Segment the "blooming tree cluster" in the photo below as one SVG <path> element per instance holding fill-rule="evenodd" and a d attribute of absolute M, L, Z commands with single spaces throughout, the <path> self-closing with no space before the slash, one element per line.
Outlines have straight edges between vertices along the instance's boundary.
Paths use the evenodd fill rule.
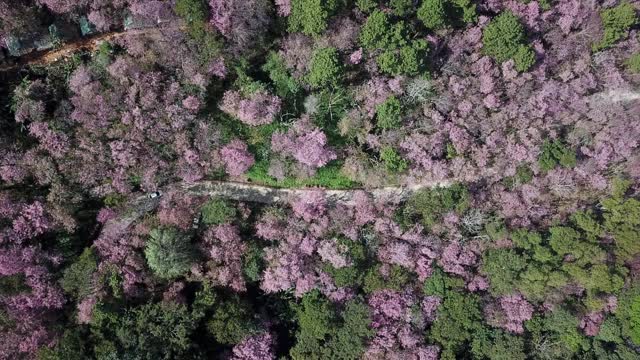
<path fill-rule="evenodd" d="M 533 358 L 638 359 L 640 312 L 640 201 L 640 135 L 638 79 L 640 1 L 515 0 L 323 1 L 315 0 L 0 0 L 0 107 L 0 212 L 0 359 L 142 358 L 316 359 L 518 359 Z M 194 195 L 185 189 L 207 180 L 241 182 L 279 188 L 298 188 L 297 195 L 268 204 Z M 35 47 L 48 37 L 75 54 L 56 59 L 36 51 L 19 60 L 9 55 Z M 73 27 L 98 31 L 106 41 L 83 49 L 94 40 L 79 37 Z"/>

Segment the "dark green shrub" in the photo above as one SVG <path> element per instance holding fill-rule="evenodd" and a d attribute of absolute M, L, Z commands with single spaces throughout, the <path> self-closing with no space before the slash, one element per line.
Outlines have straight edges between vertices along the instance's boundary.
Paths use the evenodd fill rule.
<path fill-rule="evenodd" d="M 598 51 L 606 49 L 612 46 L 617 42 L 627 36 L 630 29 L 639 22 L 638 20 L 635 9 L 630 3 L 625 1 L 615 7 L 611 8 L 602 11 L 600 15 L 602 20 L 604 33 L 602 39 L 597 43 L 592 46 L 594 51 Z"/>

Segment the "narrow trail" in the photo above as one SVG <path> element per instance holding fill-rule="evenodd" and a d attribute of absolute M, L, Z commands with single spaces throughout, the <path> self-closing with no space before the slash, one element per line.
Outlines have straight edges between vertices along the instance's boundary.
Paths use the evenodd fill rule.
<path fill-rule="evenodd" d="M 448 187 L 452 182 L 447 181 L 426 183 L 410 186 L 392 186 L 368 189 L 342 189 L 302 188 L 278 188 L 242 182 L 224 181 L 201 181 L 194 183 L 177 183 L 161 188 L 160 193 L 176 192 L 196 196 L 220 197 L 231 200 L 266 204 L 285 203 L 291 199 L 311 192 L 322 191 L 329 202 L 334 203 L 352 204 L 354 195 L 357 191 L 366 191 L 376 200 L 382 200 L 392 202 L 401 202 L 417 191 L 426 188 Z M 156 209 L 160 203 L 162 197 L 151 198 L 147 195 L 141 195 L 131 200 L 123 206 L 126 210 L 118 217 L 107 222 L 101 232 L 110 236 L 119 236 L 124 235 L 127 229 L 140 218 Z"/>
<path fill-rule="evenodd" d="M 16 59 L 14 63 L 0 67 L 0 72 L 5 72 L 18 70 L 25 66 L 32 65 L 42 65 L 52 63 L 69 56 L 80 50 L 95 51 L 104 41 L 113 41 L 124 36 L 131 35 L 161 35 L 163 30 L 168 30 L 177 28 L 178 26 L 168 27 L 156 27 L 126 30 L 102 33 L 88 37 L 82 38 L 65 43 L 62 47 L 38 51 L 33 51 Z"/>

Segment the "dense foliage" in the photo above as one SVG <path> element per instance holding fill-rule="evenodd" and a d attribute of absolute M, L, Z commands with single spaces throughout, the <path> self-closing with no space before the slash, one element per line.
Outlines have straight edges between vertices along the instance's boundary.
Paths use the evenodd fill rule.
<path fill-rule="evenodd" d="M 589 359 L 628 360 L 640 358 L 640 49 L 640 2 L 636 0 L 417 0 L 0 0 L 0 359 L 231 359 L 235 360 L 308 359 Z"/>

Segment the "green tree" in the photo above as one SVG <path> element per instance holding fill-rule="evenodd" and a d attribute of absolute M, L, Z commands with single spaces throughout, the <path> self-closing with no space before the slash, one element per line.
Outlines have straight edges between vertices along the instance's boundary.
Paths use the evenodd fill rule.
<path fill-rule="evenodd" d="M 252 282 L 258 282 L 260 279 L 265 266 L 264 261 L 264 250 L 260 246 L 255 243 L 250 243 L 248 251 L 243 255 L 243 265 L 242 269 L 246 279 Z"/>
<path fill-rule="evenodd" d="M 346 246 L 348 249 L 347 253 L 353 265 L 336 269 L 330 264 L 325 264 L 323 270 L 329 274 L 338 287 L 357 287 L 361 286 L 365 276 L 367 267 L 367 258 L 366 249 L 363 243 L 359 241 L 355 241 L 344 238 L 339 238 L 338 242 L 340 246 Z"/>
<path fill-rule="evenodd" d="M 516 52 L 513 56 L 514 64 L 517 71 L 521 72 L 525 72 L 531 68 L 535 64 L 536 60 L 536 55 L 534 49 L 529 45 L 521 44 L 518 48 Z"/>
<path fill-rule="evenodd" d="M 548 313 L 543 319 L 542 329 L 553 346 L 550 350 L 550 355 L 554 358 L 570 358 L 579 352 L 588 350 L 590 346 L 590 341 L 578 330 L 579 320 L 566 309 L 561 308 Z"/>
<path fill-rule="evenodd" d="M 299 329 L 296 333 L 296 344 L 290 351 L 291 358 L 295 360 L 304 359 L 328 359 L 351 360 L 360 359 L 365 349 L 366 339 L 372 336 L 373 332 L 370 328 L 369 308 L 359 300 L 353 300 L 346 303 L 343 311 L 338 313 L 332 304 L 316 290 L 304 295 L 300 304 L 293 305 L 296 311 Z"/>
<path fill-rule="evenodd" d="M 513 292 L 519 280 L 519 274 L 527 267 L 527 258 L 517 254 L 513 249 L 490 249 L 484 252 L 481 271 L 488 276 L 491 285 L 490 289 L 491 293 L 497 296 L 509 294 Z"/>
<path fill-rule="evenodd" d="M 619 305 L 614 316 L 620 321 L 623 336 L 631 340 L 636 345 L 640 345 L 640 286 L 636 284 L 635 285 L 624 291 L 619 301 Z"/>
<path fill-rule="evenodd" d="M 219 198 L 214 198 L 206 203 L 201 209 L 202 219 L 203 223 L 207 225 L 218 225 L 231 222 L 236 216 L 236 208 L 228 202 L 223 199 Z"/>
<path fill-rule="evenodd" d="M 424 66 L 423 60 L 427 52 L 428 44 L 423 40 L 415 40 L 409 45 L 400 47 L 399 49 L 388 49 L 378 56 L 376 59 L 377 64 L 382 72 L 392 75 L 398 75 L 402 74 L 407 75 L 418 75 Z"/>
<path fill-rule="evenodd" d="M 173 303 L 161 303 L 159 304 L 147 304 L 126 312 L 122 319 L 116 332 L 119 341 L 129 354 L 135 354 L 144 359 L 172 359 L 188 353 L 193 343 L 190 338 L 197 325 L 193 320 L 186 306 Z"/>
<path fill-rule="evenodd" d="M 394 173 L 399 173 L 404 171 L 407 169 L 408 165 L 407 161 L 400 156 L 392 147 L 386 146 L 381 149 L 380 154 L 380 158 L 384 164 L 387 171 Z"/>
<path fill-rule="evenodd" d="M 316 88 L 320 88 L 324 87 L 337 85 L 341 79 L 343 70 L 339 59 L 337 50 L 334 48 L 323 48 L 314 51 L 309 68 L 308 80 L 309 84 Z"/>
<path fill-rule="evenodd" d="M 412 279 L 408 271 L 397 265 L 392 266 L 387 276 L 383 276 L 380 272 L 380 266 L 378 265 L 370 268 L 367 272 L 364 281 L 363 289 L 365 293 L 371 293 L 377 290 L 386 289 L 400 291 L 408 285 Z"/>
<path fill-rule="evenodd" d="M 624 194 L 629 186 L 629 184 L 616 181 L 614 195 L 601 201 L 603 210 L 604 226 L 606 232 L 612 235 L 615 241 L 615 247 L 616 261 L 622 263 L 635 257 L 640 251 L 640 242 L 636 240 L 640 237 L 640 201 L 633 198 L 625 198 Z"/>
<path fill-rule="evenodd" d="M 338 4 L 337 0 L 291 0 L 291 13 L 288 17 L 289 25 L 289 31 L 292 32 L 300 31 L 308 35 L 318 36 L 327 29 L 328 20 L 334 13 L 337 10 Z"/>
<path fill-rule="evenodd" d="M 190 268 L 196 259 L 194 248 L 191 244 L 189 238 L 175 229 L 170 228 L 164 229 L 156 229 L 152 230 L 144 251 L 148 265 L 154 273 L 161 278 L 170 279 L 184 275 Z"/>
<path fill-rule="evenodd" d="M 38 360 L 82 360 L 86 359 L 87 352 L 86 343 L 86 335 L 81 333 L 79 330 L 74 328 L 65 330 L 62 336 L 54 348 L 44 347 L 38 352 Z"/>
<path fill-rule="evenodd" d="M 368 13 L 375 9 L 378 5 L 376 0 L 356 0 L 355 2 L 357 7 L 364 13 Z"/>
<path fill-rule="evenodd" d="M 376 106 L 376 112 L 377 126 L 382 129 L 387 130 L 396 128 L 400 126 L 402 121 L 402 106 L 399 99 L 395 96 L 391 96 L 382 103 Z"/>
<path fill-rule="evenodd" d="M 286 99 L 294 97 L 300 92 L 301 87 L 297 80 L 291 76 L 282 57 L 276 52 L 272 50 L 267 57 L 267 62 L 262 66 L 263 71 L 267 72 L 271 80 L 274 85 L 276 94 L 281 97 Z"/>
<path fill-rule="evenodd" d="M 631 28 L 638 23 L 638 20 L 635 8 L 629 2 L 624 1 L 617 6 L 604 10 L 600 14 L 602 21 L 604 32 L 602 39 L 593 45 L 592 47 L 594 51 L 600 51 L 608 48 L 620 40 L 626 37 Z"/>
<path fill-rule="evenodd" d="M 576 164 L 576 153 L 566 146 L 559 140 L 552 141 L 554 142 L 545 141 L 542 146 L 541 152 L 538 159 L 538 163 L 542 171 L 549 171 L 560 165 L 566 168 L 573 168 Z"/>
<path fill-rule="evenodd" d="M 208 24 L 209 16 L 209 8 L 207 0 L 177 0 L 174 9 L 177 15 L 183 19 L 187 27 L 187 31 L 191 38 L 199 53 L 199 58 L 203 63 L 210 61 L 213 57 L 218 56 L 222 47 L 222 43 L 210 29 Z"/>
<path fill-rule="evenodd" d="M 228 299 L 221 301 L 215 302 L 213 313 L 207 321 L 206 326 L 209 333 L 213 335 L 217 342 L 224 344 L 236 344 L 249 335 L 258 330 L 257 326 L 254 322 L 253 317 L 253 311 L 249 303 L 240 299 L 236 294 Z"/>
<path fill-rule="evenodd" d="M 526 43 L 526 37 L 524 28 L 517 17 L 509 11 L 505 11 L 491 20 L 483 31 L 483 52 L 488 55 L 494 58 L 497 62 L 501 63 L 510 59 L 514 60 L 517 71 L 526 71 L 532 66 L 535 61 L 535 55 L 531 46 Z"/>
<path fill-rule="evenodd" d="M 447 12 L 448 0 L 423 0 L 422 3 L 417 12 L 417 16 L 419 20 L 423 23 L 426 28 L 435 30 L 440 29 L 444 27 L 448 24 L 447 17 Z"/>
<path fill-rule="evenodd" d="M 640 73 L 640 53 L 635 53 L 628 58 L 625 63 L 630 72 L 637 74 Z"/>
<path fill-rule="evenodd" d="M 413 0 L 390 0 L 389 5 L 393 11 L 394 15 L 399 16 L 405 16 L 409 14 L 413 11 L 414 7 Z"/>
<path fill-rule="evenodd" d="M 512 335 L 501 330 L 495 330 L 484 327 L 477 332 L 473 338 L 471 349 L 473 354 L 479 359 L 487 358 L 493 360 L 525 360 L 527 357 L 525 351 L 525 346 L 523 338 L 518 336 Z"/>
<path fill-rule="evenodd" d="M 443 350 L 440 359 L 447 360 L 457 359 L 456 354 L 463 349 L 465 345 L 473 339 L 474 334 L 478 333 L 482 327 L 481 322 L 482 318 L 479 303 L 479 299 L 474 295 L 464 295 L 458 292 L 448 292 L 441 305 L 438 310 L 437 320 L 433 324 L 429 332 L 429 338 L 435 341 L 441 345 Z"/>
<path fill-rule="evenodd" d="M 454 211 L 459 214 L 465 213 L 469 206 L 469 194 L 467 189 L 461 184 L 455 184 L 447 187 L 428 189 L 424 189 L 417 192 L 410 198 L 407 204 L 407 211 L 419 215 L 422 219 L 423 224 L 427 226 L 431 226 L 444 214 L 450 211 Z"/>
<path fill-rule="evenodd" d="M 449 291 L 459 291 L 463 290 L 465 284 L 463 279 L 456 277 L 450 276 L 444 272 L 440 267 L 434 269 L 433 274 L 424 282 L 423 289 L 424 294 L 430 296 L 436 296 L 445 297 Z"/>
<path fill-rule="evenodd" d="M 177 0 L 174 8 L 176 13 L 184 20 L 190 33 L 198 33 L 205 32 L 205 25 L 209 17 L 208 6 L 206 0 Z"/>
<path fill-rule="evenodd" d="M 8 297 L 19 294 L 29 292 L 31 288 L 27 285 L 26 281 L 26 277 L 22 274 L 16 274 L 12 275 L 0 276 L 0 296 L 4 297 Z"/>
<path fill-rule="evenodd" d="M 123 311 L 112 305 L 102 304 L 94 309 L 91 331 L 95 354 L 97 359 L 133 359 L 148 360 L 184 358 L 188 356 L 198 358 L 191 336 L 198 325 L 185 305 L 167 302 L 150 303 L 130 308 Z"/>
<path fill-rule="evenodd" d="M 368 17 L 360 32 L 360 42 L 365 49 L 394 49 L 408 44 L 405 38 L 406 29 L 403 22 L 399 22 L 394 25 L 391 24 L 388 15 L 380 10 L 375 9 Z"/>
<path fill-rule="evenodd" d="M 83 298 L 90 294 L 94 291 L 93 274 L 96 272 L 98 264 L 98 257 L 93 248 L 86 248 L 76 261 L 63 271 L 63 276 L 60 282 L 63 289 L 66 293 L 78 298 Z"/>

